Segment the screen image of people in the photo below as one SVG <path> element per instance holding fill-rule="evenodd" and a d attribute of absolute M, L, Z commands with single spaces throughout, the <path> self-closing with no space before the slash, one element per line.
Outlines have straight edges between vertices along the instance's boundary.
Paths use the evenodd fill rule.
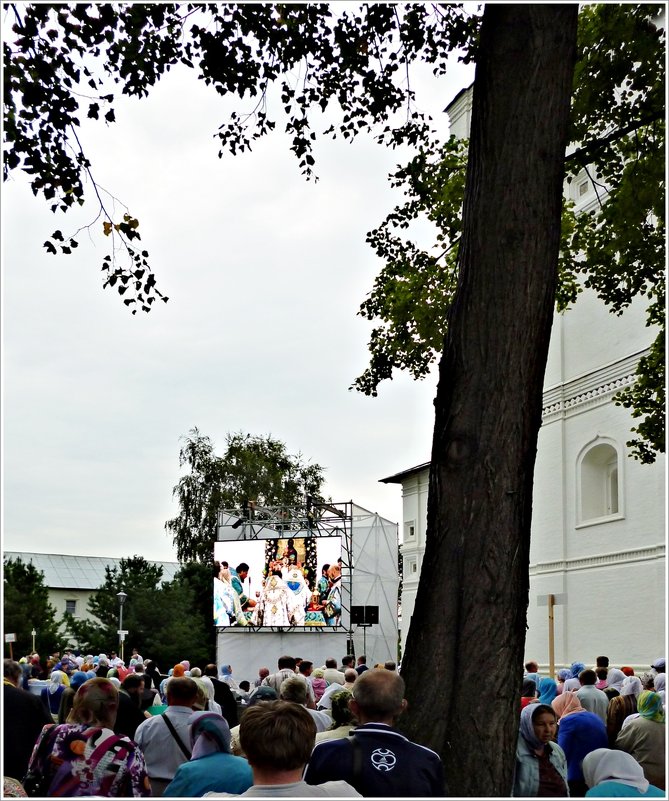
<path fill-rule="evenodd" d="M 289 627 L 296 626 L 319 627 L 334 627 L 341 623 L 341 537 L 307 538 L 285 536 L 269 540 L 215 542 L 213 565 L 213 618 L 215 626 Z"/>

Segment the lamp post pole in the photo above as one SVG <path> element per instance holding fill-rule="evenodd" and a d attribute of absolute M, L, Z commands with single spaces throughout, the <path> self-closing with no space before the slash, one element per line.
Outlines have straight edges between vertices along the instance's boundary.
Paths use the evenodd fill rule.
<path fill-rule="evenodd" d="M 123 627 L 123 606 L 128 596 L 124 591 L 120 591 L 117 595 L 119 603 L 119 652 L 120 658 L 123 662 L 124 656 L 123 651 L 125 634 Z"/>
<path fill-rule="evenodd" d="M 35 640 L 37 632 L 36 631 L 34 627 L 31 631 L 32 641 L 32 652 L 34 655 L 35 651 Z"/>

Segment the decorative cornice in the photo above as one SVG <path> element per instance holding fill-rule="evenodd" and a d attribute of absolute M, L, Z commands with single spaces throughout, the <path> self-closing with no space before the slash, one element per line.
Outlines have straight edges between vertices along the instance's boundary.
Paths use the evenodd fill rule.
<path fill-rule="evenodd" d="M 590 569 L 618 564 L 627 564 L 636 562 L 665 559 L 665 544 L 659 544 L 654 546 L 630 550 L 599 554 L 583 557 L 536 563 L 530 566 L 530 576 L 558 573 L 570 572 L 578 570 Z"/>
<path fill-rule="evenodd" d="M 564 383 L 552 386 L 543 392 L 543 424 L 549 423 L 561 418 L 568 417 L 594 407 L 607 403 L 621 389 L 634 383 L 636 376 L 636 367 L 639 361 L 650 349 L 646 349 L 635 353 Z"/>

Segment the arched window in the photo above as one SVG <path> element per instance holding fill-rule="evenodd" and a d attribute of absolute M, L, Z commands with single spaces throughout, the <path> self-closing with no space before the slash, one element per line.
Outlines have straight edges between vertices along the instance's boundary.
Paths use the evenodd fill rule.
<path fill-rule="evenodd" d="M 578 463 L 578 523 L 585 524 L 613 517 L 617 518 L 622 516 L 620 469 L 620 453 L 614 441 L 599 437 L 581 451 Z"/>

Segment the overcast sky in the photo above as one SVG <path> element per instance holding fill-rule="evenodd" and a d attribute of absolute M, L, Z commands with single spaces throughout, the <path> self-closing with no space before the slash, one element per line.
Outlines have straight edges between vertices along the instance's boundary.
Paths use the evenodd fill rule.
<path fill-rule="evenodd" d="M 171 490 L 179 478 L 180 437 L 195 425 L 222 451 L 226 432 L 270 434 L 326 469 L 325 491 L 335 502 L 350 500 L 393 521 L 401 521 L 401 487 L 379 483 L 380 478 L 429 460 L 436 378 L 414 383 L 407 375 L 383 384 L 377 399 L 347 389 L 368 363 L 367 344 L 372 324 L 355 315 L 382 265 L 364 239 L 402 197 L 386 178 L 403 157 L 361 136 L 354 144 L 320 138 L 315 151 L 319 183 L 305 181 L 282 133 L 260 141 L 252 153 L 218 160 L 215 133 L 231 106 L 184 68 L 170 73 L 147 99 L 117 102 L 115 125 L 85 124 L 80 132 L 98 182 L 126 204 L 136 218 L 161 289 L 171 300 L 132 317 L 113 289 L 102 290 L 100 264 L 106 251 L 100 222 L 72 256 L 48 256 L 41 244 L 56 227 L 68 235 L 97 214 L 92 201 L 74 216 L 52 216 L 43 200 L 33 198 L 24 175 L 4 184 L 2 201 L 3 311 L 3 549 L 121 557 L 139 554 L 157 561 L 177 558 L 163 523 L 177 513 Z M 455 64 L 449 78 L 432 79 L 424 68 L 413 79 L 420 107 L 436 116 L 442 133 L 447 130 L 446 104 L 473 79 L 473 68 Z"/>

